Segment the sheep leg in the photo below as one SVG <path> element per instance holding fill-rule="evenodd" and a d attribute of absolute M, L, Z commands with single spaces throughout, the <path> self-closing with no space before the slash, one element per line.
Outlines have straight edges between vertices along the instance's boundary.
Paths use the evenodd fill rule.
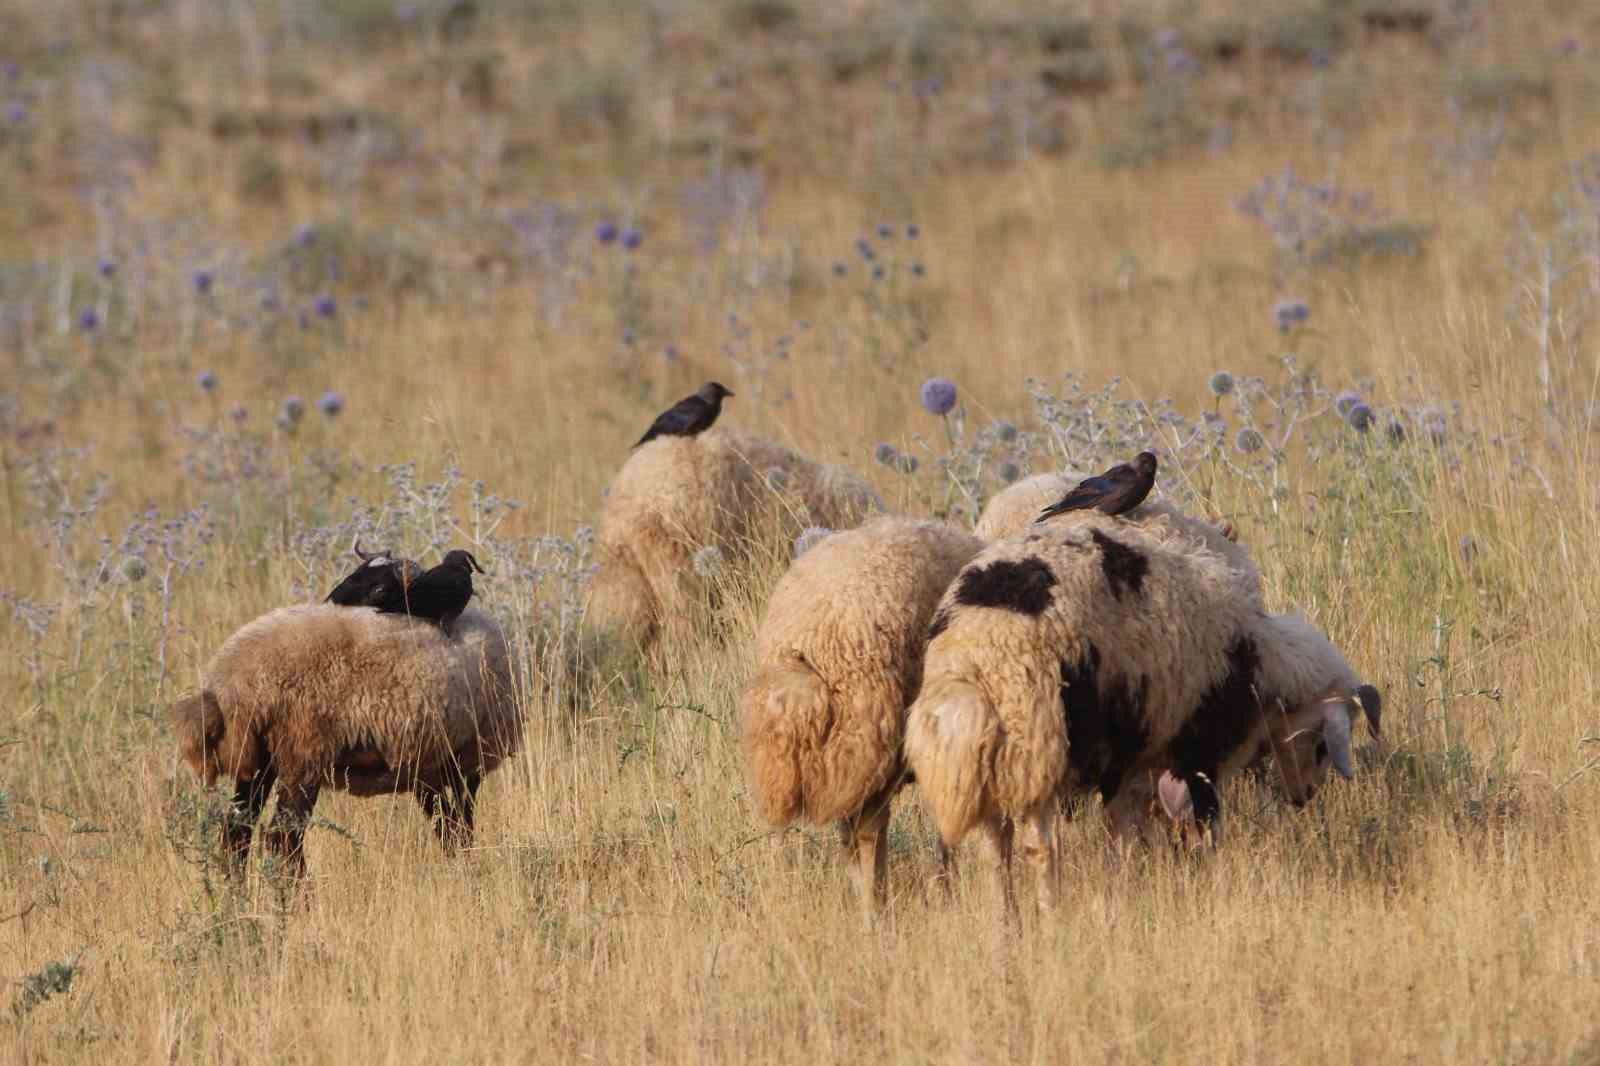
<path fill-rule="evenodd" d="M 276 779 L 276 772 L 270 765 L 250 778 L 236 781 L 233 797 L 223 825 L 223 844 L 231 874 L 241 872 L 248 861 L 252 835 Z"/>
<path fill-rule="evenodd" d="M 857 864 L 863 910 L 870 923 L 877 910 L 883 906 L 887 897 L 887 855 L 886 836 L 890 815 L 890 804 L 886 800 L 874 808 L 869 808 L 848 825 L 846 832 L 850 835 Z"/>
<path fill-rule="evenodd" d="M 982 824 L 982 841 L 991 863 L 996 887 L 1008 915 L 1015 915 L 1017 908 L 1013 885 L 1011 868 L 1014 836 L 1014 823 L 1008 818 L 996 818 Z"/>
<path fill-rule="evenodd" d="M 320 791 L 320 783 L 313 782 L 293 785 L 284 784 L 279 790 L 278 806 L 270 826 L 263 838 L 264 845 L 270 853 L 281 856 L 289 873 L 298 879 L 306 873 L 303 846 L 304 835 Z"/>
<path fill-rule="evenodd" d="M 1023 816 L 1018 826 L 1018 845 L 1023 857 L 1036 871 L 1038 884 L 1038 902 L 1043 909 L 1054 910 L 1057 904 L 1059 872 L 1058 810 L 1053 797 Z"/>

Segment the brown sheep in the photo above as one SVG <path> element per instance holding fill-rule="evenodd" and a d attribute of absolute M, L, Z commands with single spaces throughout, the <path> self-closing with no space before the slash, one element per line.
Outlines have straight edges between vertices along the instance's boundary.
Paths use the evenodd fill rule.
<path fill-rule="evenodd" d="M 232 780 L 234 812 L 224 830 L 224 845 L 237 867 L 248 857 L 252 832 L 272 789 L 277 788 L 278 810 L 262 844 L 303 873 L 302 834 L 323 786 L 366 796 L 410 791 L 416 796 L 447 851 L 471 842 L 476 791 L 483 776 L 517 749 L 521 727 L 508 647 L 498 626 L 486 614 L 470 609 L 458 616 L 449 635 L 429 623 L 361 608 L 318 605 L 280 608 L 255 619 L 232 634 L 203 669 L 200 690 L 178 701 L 172 709 L 180 754 L 206 785 Z"/>

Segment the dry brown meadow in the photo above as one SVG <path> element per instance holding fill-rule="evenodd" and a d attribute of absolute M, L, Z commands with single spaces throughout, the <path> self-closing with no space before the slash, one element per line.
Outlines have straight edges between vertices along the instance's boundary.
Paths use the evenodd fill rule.
<path fill-rule="evenodd" d="M 0 640 L 0 1061 L 13 1063 L 660 1062 L 1600 1062 L 1600 712 L 1595 709 L 1600 487 L 1590 469 L 1600 397 L 1600 8 L 1573 0 L 1205 0 L 1158 2 L 623 0 L 312 0 L 219 4 L 190 0 L 10 0 L 0 5 L 0 476 Z M 1069 827 L 1063 911 L 1010 929 L 981 875 L 943 896 L 914 789 L 896 806 L 886 920 L 866 929 L 829 831 L 770 832 L 752 817 L 739 767 L 737 698 L 774 563 L 728 578 L 718 625 L 669 649 L 665 670 L 624 661 L 578 678 L 558 672 L 601 490 L 653 413 L 710 377 L 736 390 L 723 418 L 867 475 L 897 510 L 965 520 L 1006 478 L 1153 439 L 1175 454 L 1166 485 L 1234 523 L 1261 563 L 1271 604 L 1308 612 L 1386 695 L 1387 759 L 1358 735 L 1362 771 L 1300 812 L 1233 788 L 1225 846 L 1207 857 L 1112 853 L 1091 816 Z M 410 800 L 325 798 L 308 837 L 310 880 L 298 896 L 269 867 L 230 887 L 205 834 L 207 799 L 175 760 L 166 708 L 228 632 L 270 606 L 322 596 L 358 527 L 426 556 L 469 545 L 488 566 L 480 602 L 511 623 L 530 659 L 525 751 L 484 785 L 476 847 L 446 860 Z M 935 374 L 960 387 L 960 418 L 928 415 L 917 388 Z M 1327 407 L 1354 388 L 1374 421 L 1362 434 Z M 873 460 L 881 443 L 920 461 L 913 474 Z M 1280 331 L 1273 308 L 1294 299 L 1310 312 Z M 273 425 L 288 395 L 305 398 L 299 422 Z M 1269 447 L 1239 450 L 1250 418 Z"/>

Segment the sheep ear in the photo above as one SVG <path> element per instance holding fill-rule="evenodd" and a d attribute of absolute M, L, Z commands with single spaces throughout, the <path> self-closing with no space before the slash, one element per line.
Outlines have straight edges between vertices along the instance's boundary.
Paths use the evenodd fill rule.
<path fill-rule="evenodd" d="M 1345 702 L 1341 700 L 1327 703 L 1324 710 L 1324 720 L 1323 739 L 1327 745 L 1331 760 L 1338 773 L 1347 780 L 1354 778 L 1351 757 L 1351 728 Z"/>
<path fill-rule="evenodd" d="M 1186 783 L 1174 776 L 1169 772 L 1164 771 L 1158 781 L 1157 788 L 1158 797 L 1167 816 L 1175 823 L 1193 817 L 1193 801 Z"/>
<path fill-rule="evenodd" d="M 1381 712 L 1382 700 L 1379 691 L 1373 686 L 1369 684 L 1362 684 L 1356 691 L 1356 699 L 1361 706 L 1367 720 L 1370 731 L 1374 738 L 1381 737 Z"/>

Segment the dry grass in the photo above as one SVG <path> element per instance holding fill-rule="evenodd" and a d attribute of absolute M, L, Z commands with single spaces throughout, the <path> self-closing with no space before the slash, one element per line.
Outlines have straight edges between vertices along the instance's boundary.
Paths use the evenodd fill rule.
<path fill-rule="evenodd" d="M 0 173 L 6 311 L 38 319 L 28 344 L 6 319 L 6 391 L 85 456 L 44 461 L 48 446 L 6 429 L 0 590 L 62 608 L 43 636 L 1 617 L 0 840 L 1 1061 L 16 1062 L 829 1061 L 1600 1062 L 1600 837 L 1593 828 L 1598 524 L 1589 417 L 1599 368 L 1579 314 L 1596 303 L 1581 269 L 1555 290 L 1553 413 L 1546 410 L 1525 304 L 1537 267 L 1511 259 L 1521 219 L 1552 240 L 1570 165 L 1597 145 L 1600 24 L 1578 4 L 1484 2 L 1463 36 L 1354 35 L 1326 68 L 1290 64 L 1257 50 L 1195 83 L 1194 114 L 1231 116 L 1232 148 L 1180 147 L 1168 162 L 1107 170 L 1098 147 L 1123 134 L 1142 94 L 1124 70 L 1107 96 L 1030 104 L 1067 132 L 1061 153 L 973 158 L 1003 78 L 1026 81 L 1038 57 L 967 30 L 1024 8 L 936 5 L 912 19 L 887 0 L 810 13 L 769 33 L 730 30 L 717 4 L 650 16 L 625 4 L 492 10 L 459 42 L 436 21 L 364 44 L 324 25 L 291 48 L 254 5 L 186 5 L 121 17 L 103 3 L 71 25 L 42 2 L 1 11 L 30 111 L 26 143 L 8 131 Z M 767 832 L 752 820 L 738 765 L 736 702 L 771 565 L 734 588 L 720 636 L 677 646 L 654 677 L 631 668 L 581 692 L 575 709 L 543 685 L 529 698 L 526 752 L 484 786 L 478 846 L 447 861 L 410 802 L 326 799 L 308 839 L 311 881 L 297 900 L 265 869 L 231 889 L 207 866 L 190 779 L 175 767 L 163 705 L 231 629 L 332 572 L 295 546 L 295 532 L 384 496 L 372 464 L 417 459 L 429 476 L 447 463 L 523 502 L 498 535 L 572 534 L 651 412 L 713 375 L 739 392 L 724 417 L 867 473 L 895 506 L 920 513 L 944 506 L 933 464 L 945 434 L 914 400 L 930 373 L 958 381 L 971 426 L 999 417 L 1036 429 L 1024 378 L 1123 378 L 1123 395 L 1204 410 L 1212 370 L 1268 375 L 1291 343 L 1332 388 L 1368 378 L 1377 404 L 1460 403 L 1448 449 L 1405 446 L 1414 498 L 1394 494 L 1388 468 L 1291 459 L 1280 499 L 1211 470 L 1196 487 L 1259 554 L 1271 603 L 1311 613 L 1383 691 L 1395 755 L 1295 814 L 1241 786 L 1229 793 L 1229 840 L 1213 857 L 1112 856 L 1087 817 L 1071 825 L 1064 911 L 1008 930 L 983 876 L 966 877 L 948 900 L 932 884 L 931 833 L 908 792 L 892 827 L 891 910 L 880 928 L 864 931 L 829 832 Z M 306 219 L 402 240 L 430 257 L 424 285 L 343 277 L 336 321 L 265 338 L 248 324 L 223 328 L 191 294 L 191 270 L 276 248 Z M 1232 203 L 1283 165 L 1371 192 L 1393 219 L 1429 229 L 1423 254 L 1296 267 Z M 146 585 L 72 585 L 66 573 L 149 503 L 168 513 L 206 500 L 219 524 L 204 567 L 175 585 L 162 675 L 159 603 Z M 347 414 L 268 440 L 292 487 L 204 483 L 178 475 L 183 425 L 223 426 L 236 400 L 263 432 L 279 397 L 343 390 Z M 540 279 L 487 236 L 494 211 L 538 199 L 579 207 L 574 290 L 557 320 L 540 312 Z M 343 108 L 384 113 L 413 141 L 344 182 L 339 142 L 214 136 L 221 112 L 303 115 Z M 678 209 L 679 188 L 718 158 L 760 168 L 767 202 L 705 255 Z M 93 258 L 106 243 L 129 264 L 138 235 L 156 242 L 141 277 L 154 310 L 136 322 L 112 306 L 99 337 L 54 326 L 94 299 Z M 919 278 L 874 290 L 852 245 L 880 219 L 917 221 Z M 110 491 L 62 545 L 52 546 L 28 479 L 42 468 Z M 837 82 L 824 60 L 854 18 L 898 33 L 889 67 Z M 1438 144 L 1497 120 L 1507 135 L 1496 157 L 1473 168 L 1441 161 Z M 1452 118 L 1445 92 L 1464 77 L 1491 99 L 1511 68 L 1535 80 L 1494 107 Z M 645 226 L 634 276 L 588 233 L 607 214 Z M 483 599 L 508 617 L 542 618 L 547 590 L 490 577 Z M 938 102 L 917 100 L 912 37 L 943 28 Z M 1272 327 L 1272 301 L 1290 294 L 1313 307 L 1309 329 L 1286 340 Z M 82 193 L 115 166 L 130 174 L 112 223 Z M 251 150 L 271 154 L 283 175 L 275 198 L 240 178 Z M 915 479 L 870 463 L 878 440 L 924 456 Z M 1094 18 L 1096 41 L 1113 50 L 1120 7 Z M 277 5 L 281 11 L 393 9 L 344 1 Z M 500 53 L 487 97 L 473 50 Z M 215 400 L 191 384 L 205 366 L 223 381 Z M 361 464 L 319 477 L 317 455 Z M 1193 26 L 1237 6 L 1194 4 Z"/>

